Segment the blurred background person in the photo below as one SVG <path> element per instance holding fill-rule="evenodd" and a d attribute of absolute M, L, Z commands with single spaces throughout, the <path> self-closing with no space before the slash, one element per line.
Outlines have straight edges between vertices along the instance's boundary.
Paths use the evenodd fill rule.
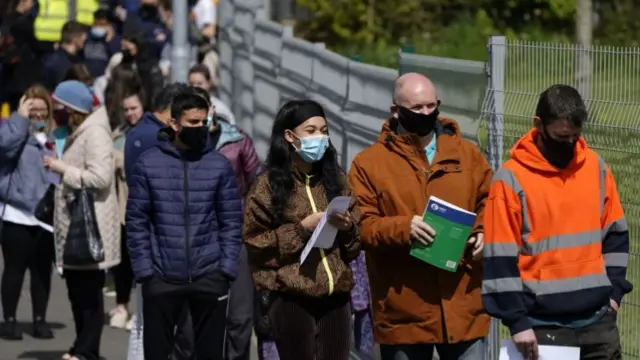
<path fill-rule="evenodd" d="M 146 92 L 138 73 L 134 67 L 125 65 L 118 65 L 111 71 L 109 80 L 105 92 L 105 104 L 108 113 L 110 125 L 113 130 L 123 126 L 131 127 L 136 122 L 127 122 L 125 118 L 125 111 L 123 106 L 126 96 L 140 94 L 138 100 L 146 101 Z M 141 107 L 146 108 L 146 102 L 142 102 Z"/>
<path fill-rule="evenodd" d="M 198 29 L 193 21 L 188 21 L 189 62 L 189 66 L 196 64 L 198 60 L 198 49 L 196 45 L 200 40 L 201 36 Z M 170 73 L 172 57 L 172 39 L 169 37 L 162 50 L 160 56 L 159 65 L 166 79 L 170 77 Z M 158 6 L 160 17 L 167 29 L 169 33 L 173 30 L 173 23 L 172 0 L 159 0 L 159 6 Z"/>
<path fill-rule="evenodd" d="M 16 313 L 26 270 L 30 271 L 30 295 L 32 303 L 33 329 L 32 335 L 37 338 L 46 339 L 53 339 L 53 332 L 45 320 L 51 287 L 51 278 L 54 255 L 54 245 L 52 233 L 52 224 L 48 224 L 36 218 L 35 211 L 41 201 L 53 202 L 52 194 L 47 190 L 60 179 L 46 169 L 43 163 L 44 156 L 55 156 L 55 150 L 47 135 L 52 123 L 52 107 L 49 92 L 41 86 L 35 85 L 27 90 L 22 99 L 17 112 L 12 115 L 8 121 L 4 120 L 0 121 L 0 202 L 1 226 L 0 239 L 4 263 L 1 284 L 1 298 L 4 322 L 0 330 L 0 337 L 9 340 L 22 340 L 22 332 L 17 325 Z"/>
<path fill-rule="evenodd" d="M 143 103 L 145 102 L 145 94 L 136 72 L 127 67 L 116 67 L 113 72 L 113 81 L 108 85 L 106 93 L 107 97 L 106 107 L 112 132 L 114 151 L 116 188 L 118 196 L 118 204 L 120 208 L 121 236 L 121 263 L 113 269 L 113 277 L 115 288 L 116 306 L 109 311 L 109 325 L 114 328 L 131 329 L 132 321 L 129 309 L 130 296 L 134 282 L 124 228 L 125 211 L 128 192 L 124 167 L 124 149 L 126 137 L 129 131 L 142 117 L 144 113 Z"/>
<path fill-rule="evenodd" d="M 63 80 L 68 70 L 72 65 L 83 61 L 83 49 L 87 36 L 87 27 L 84 25 L 75 21 L 68 21 L 62 28 L 62 36 L 60 45 L 56 50 L 45 59 L 44 66 L 45 85 L 51 92 Z"/>
<path fill-rule="evenodd" d="M 159 0 L 140 0 L 138 9 L 136 11 L 127 13 L 126 19 L 123 32 L 134 32 L 141 33 L 145 41 L 149 43 L 151 52 L 158 60 L 165 45 L 169 40 L 170 34 L 160 15 L 159 6 Z"/>
<path fill-rule="evenodd" d="M 197 64 L 190 69 L 188 77 L 190 85 L 203 89 L 208 92 L 212 104 L 215 108 L 216 116 L 232 125 L 237 125 L 235 117 L 229 107 L 221 100 L 216 95 L 217 90 L 213 85 L 211 80 L 212 78 L 209 69 L 205 65 Z"/>
<path fill-rule="evenodd" d="M 158 63 L 158 55 L 155 54 L 152 46 L 144 36 L 144 34 L 125 27 L 124 33 L 122 36 L 121 46 L 122 60 L 120 66 L 127 66 L 133 68 L 138 74 L 145 90 L 146 95 L 153 99 L 158 92 L 164 87 L 165 80 Z"/>
<path fill-rule="evenodd" d="M 42 58 L 44 54 L 41 46 L 34 33 L 34 17 L 32 13 L 34 6 L 34 0 L 6 0 L 6 8 L 2 18 L 2 24 L 0 28 L 0 61 L 3 75 L 0 84 L 3 93 L 12 111 L 17 110 L 20 98 L 29 87 L 43 80 L 42 65 Z"/>
<path fill-rule="evenodd" d="M 118 52 L 111 57 L 103 74 L 95 79 L 93 86 L 93 90 L 94 94 L 99 100 L 103 104 L 105 104 L 105 91 L 111 78 L 112 73 L 116 66 L 120 65 L 122 58 L 122 53 Z"/>
<path fill-rule="evenodd" d="M 68 2 L 53 0 L 36 0 L 33 13 L 35 20 L 34 26 L 36 39 L 40 41 L 44 48 L 51 52 L 55 50 L 58 43 L 65 43 L 65 25 L 71 21 L 86 27 L 93 23 L 93 14 L 98 8 L 98 1 L 94 0 L 75 0 Z"/>
<path fill-rule="evenodd" d="M 120 219 L 115 186 L 115 174 L 113 156 L 113 144 L 106 109 L 102 107 L 92 113 L 93 105 L 93 97 L 87 86 L 81 82 L 72 80 L 64 82 L 57 86 L 52 98 L 69 113 L 68 122 L 71 132 L 67 140 L 62 159 L 45 157 L 45 166 L 62 176 L 61 183 L 56 190 L 55 199 L 54 226 L 57 265 L 63 269 L 76 331 L 76 338 L 64 358 L 74 360 L 98 360 L 104 319 L 104 304 L 102 288 L 105 280 L 105 270 L 119 264 L 120 260 Z M 93 201 L 98 228 L 104 251 L 104 260 L 95 264 L 79 265 L 65 264 L 62 256 L 70 224 L 70 212 L 65 197 L 81 189 L 91 189 L 96 192 Z"/>
<path fill-rule="evenodd" d="M 109 12 L 105 9 L 99 9 L 94 14 L 94 21 L 93 26 L 89 29 L 89 33 L 83 49 L 84 61 L 92 77 L 96 78 L 103 75 L 112 56 L 120 51 L 121 46 L 120 37 L 116 32 L 113 25 L 109 19 Z"/>

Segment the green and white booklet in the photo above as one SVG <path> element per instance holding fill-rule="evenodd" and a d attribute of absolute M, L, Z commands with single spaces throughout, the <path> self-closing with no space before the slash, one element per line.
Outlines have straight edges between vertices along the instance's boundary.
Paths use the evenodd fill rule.
<path fill-rule="evenodd" d="M 414 240 L 409 254 L 417 258 L 441 269 L 453 272 L 457 271 L 458 266 L 463 255 L 471 230 L 476 218 L 476 214 L 440 199 L 431 195 L 423 215 L 423 221 L 428 224 L 435 230 L 436 234 L 434 241 L 428 245 L 424 245 Z"/>

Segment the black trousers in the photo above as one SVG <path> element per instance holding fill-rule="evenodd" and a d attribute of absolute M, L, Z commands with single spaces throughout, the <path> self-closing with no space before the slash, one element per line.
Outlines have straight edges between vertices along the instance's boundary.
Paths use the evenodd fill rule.
<path fill-rule="evenodd" d="M 281 295 L 276 298 L 269 311 L 269 318 L 280 360 L 348 360 L 350 355 L 351 337 L 351 314 L 349 294 L 338 294 L 323 298 L 309 298 Z"/>
<path fill-rule="evenodd" d="M 155 277 L 142 284 L 143 300 L 144 333 L 143 344 L 146 359 L 167 359 L 174 351 L 176 339 L 175 328 L 181 320 L 185 322 L 184 310 L 187 306 L 193 324 L 194 350 L 192 355 L 199 360 L 223 360 L 228 284 L 223 291 L 211 291 L 215 288 L 219 290 L 220 286 L 212 285 L 216 280 L 200 279 L 188 284 L 169 284 Z"/>
<path fill-rule="evenodd" d="M 70 354 L 78 357 L 84 360 L 98 360 L 99 358 L 101 336 L 104 322 L 104 302 L 102 290 L 105 280 L 105 275 L 104 270 L 74 270 L 64 269 L 64 276 L 67 286 L 69 298 L 73 315 L 76 333 L 76 338 L 72 346 L 69 351 Z"/>
<path fill-rule="evenodd" d="M 53 266 L 53 261 L 55 256 L 53 238 L 52 234 L 38 226 L 27 226 L 4 221 L 1 235 L 4 264 L 0 288 L 4 320 L 15 319 L 25 274 L 27 269 L 30 271 L 30 290 L 32 301 L 33 319 L 45 319 L 51 288 L 51 277 Z"/>
<path fill-rule="evenodd" d="M 540 345 L 552 345 L 561 346 L 580 347 L 580 360 L 618 360 L 622 359 L 619 333 L 617 326 L 617 311 L 609 310 L 599 321 L 586 327 L 574 329 L 570 328 L 554 327 L 538 327 L 534 328 L 537 340 Z"/>
<path fill-rule="evenodd" d="M 124 226 L 121 230 L 121 261 L 114 269 L 114 277 L 116 297 L 116 304 L 121 305 L 129 304 L 133 285 L 134 275 L 132 269 L 126 238 L 126 232 Z"/>
<path fill-rule="evenodd" d="M 251 338 L 253 333 L 254 291 L 254 284 L 250 269 L 248 264 L 247 251 L 244 245 L 242 245 L 239 261 L 237 277 L 231 286 L 227 318 L 227 335 L 225 355 L 225 360 L 250 360 L 250 355 Z"/>

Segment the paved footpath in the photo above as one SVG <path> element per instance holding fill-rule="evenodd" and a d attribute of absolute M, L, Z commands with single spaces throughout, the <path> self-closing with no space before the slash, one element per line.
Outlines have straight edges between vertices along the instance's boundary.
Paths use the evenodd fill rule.
<path fill-rule="evenodd" d="M 49 340 L 40 340 L 29 336 L 31 319 L 31 304 L 29 292 L 29 277 L 26 276 L 18 311 L 18 319 L 24 331 L 24 337 L 22 341 L 8 341 L 0 339 L 0 360 L 15 360 L 19 359 L 34 360 L 59 360 L 69 347 L 75 336 L 74 326 L 66 291 L 66 287 L 62 278 L 54 272 L 52 286 L 52 292 L 49 305 L 48 318 L 54 329 L 55 339 Z M 129 333 L 123 330 L 117 330 L 105 326 L 103 330 L 101 349 L 101 354 L 105 360 L 126 360 Z M 107 312 L 114 304 L 114 298 L 105 297 L 105 307 Z M 252 360 L 258 359 L 254 340 L 252 350 Z M 4 267 L 0 256 L 0 270 Z"/>

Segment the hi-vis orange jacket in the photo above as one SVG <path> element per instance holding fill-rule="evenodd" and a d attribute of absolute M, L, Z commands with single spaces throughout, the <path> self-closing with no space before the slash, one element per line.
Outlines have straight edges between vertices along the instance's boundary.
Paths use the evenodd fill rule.
<path fill-rule="evenodd" d="M 607 304 L 611 298 L 619 304 L 624 294 L 631 292 L 632 286 L 626 279 L 629 245 L 628 229 L 612 174 L 602 158 L 588 147 L 581 137 L 576 145 L 574 158 L 566 170 L 554 168 L 543 156 L 534 143 L 538 132 L 534 129 L 518 141 L 511 151 L 511 157 L 494 176 L 484 215 L 485 237 L 483 287 L 483 304 L 489 314 L 500 319 L 514 334 L 531 328 L 530 317 L 579 316 L 590 316 Z"/>

